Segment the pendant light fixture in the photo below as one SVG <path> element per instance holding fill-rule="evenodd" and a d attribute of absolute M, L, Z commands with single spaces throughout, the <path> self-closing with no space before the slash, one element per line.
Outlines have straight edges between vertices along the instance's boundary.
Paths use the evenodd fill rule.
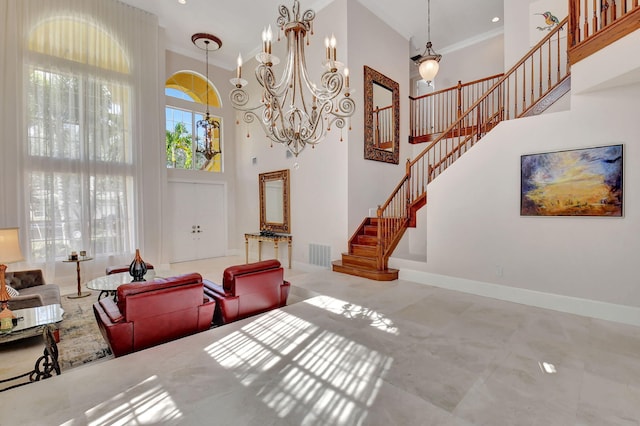
<path fill-rule="evenodd" d="M 415 62 L 418 66 L 421 77 L 429 84 L 433 81 L 439 69 L 439 62 L 441 59 L 442 55 L 436 53 L 432 48 L 430 33 L 430 0 L 428 0 L 428 41 L 424 53 L 420 56 L 416 58 Z"/>
<path fill-rule="evenodd" d="M 210 116 L 209 107 L 209 100 L 210 82 L 208 72 L 209 64 L 208 59 L 209 51 L 219 49 L 223 42 L 217 37 L 213 35 L 205 33 L 196 33 L 191 38 L 193 44 L 200 49 L 205 50 L 206 64 L 206 96 L 206 110 L 205 117 L 201 120 L 197 121 L 197 127 L 203 129 L 204 137 L 204 146 L 197 145 L 196 152 L 203 154 L 209 162 L 214 156 L 221 153 L 221 146 L 216 150 L 213 145 L 215 130 L 220 128 L 219 122 Z"/>
<path fill-rule="evenodd" d="M 313 31 L 312 23 L 316 13 L 312 10 L 301 11 L 299 1 L 295 0 L 292 9 L 279 5 L 278 34 L 283 34 L 287 44 L 287 54 L 282 75 L 278 80 L 274 67 L 279 63 L 279 59 L 272 53 L 272 42 L 273 34 L 270 26 L 262 32 L 262 51 L 256 55 L 258 63 L 255 73 L 257 81 L 262 87 L 261 99 L 253 105 L 249 104 L 249 93 L 242 88 L 248 83 L 242 77 L 242 62 L 239 56 L 236 78 L 230 81 L 235 87 L 230 94 L 230 100 L 234 108 L 242 112 L 242 117 L 245 123 L 258 122 L 262 127 L 266 136 L 274 142 L 284 145 L 296 157 L 307 145 L 316 146 L 323 138 L 332 125 L 342 130 L 355 111 L 355 103 L 350 96 L 348 69 L 336 59 L 336 40 L 333 36 L 325 39 L 325 59 L 323 63 L 325 69 L 318 84 L 311 81 L 306 67 L 305 48 Z"/>

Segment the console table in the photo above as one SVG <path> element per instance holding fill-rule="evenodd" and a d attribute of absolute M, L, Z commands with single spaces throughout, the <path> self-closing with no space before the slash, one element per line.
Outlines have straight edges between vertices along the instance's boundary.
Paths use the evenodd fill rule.
<path fill-rule="evenodd" d="M 275 258 L 278 259 L 278 245 L 280 241 L 286 241 L 288 245 L 288 268 L 291 269 L 292 243 L 292 234 L 282 234 L 278 233 L 271 235 L 262 235 L 258 232 L 256 233 L 245 233 L 245 247 L 246 263 L 249 263 L 249 240 L 253 239 L 258 241 L 258 260 L 261 261 L 261 257 L 262 241 L 268 241 L 273 242 Z"/>

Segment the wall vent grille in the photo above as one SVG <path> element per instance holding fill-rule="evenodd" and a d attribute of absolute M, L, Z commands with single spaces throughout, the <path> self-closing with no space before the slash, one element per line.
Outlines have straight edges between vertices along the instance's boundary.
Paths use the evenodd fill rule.
<path fill-rule="evenodd" d="M 309 264 L 330 268 L 331 266 L 331 247 L 325 245 L 315 244 L 311 243 L 313 244 L 309 244 Z"/>

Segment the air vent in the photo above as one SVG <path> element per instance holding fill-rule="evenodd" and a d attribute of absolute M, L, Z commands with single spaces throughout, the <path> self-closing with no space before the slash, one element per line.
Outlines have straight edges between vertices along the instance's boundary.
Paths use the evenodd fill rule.
<path fill-rule="evenodd" d="M 309 244 L 309 262 L 310 264 L 328 268 L 330 268 L 331 264 L 331 247 L 326 245 L 321 245 L 311 243 L 313 244 Z"/>

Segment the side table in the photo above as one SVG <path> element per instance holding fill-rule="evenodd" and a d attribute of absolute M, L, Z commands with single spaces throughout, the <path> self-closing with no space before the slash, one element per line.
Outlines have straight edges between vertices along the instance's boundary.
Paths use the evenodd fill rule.
<path fill-rule="evenodd" d="M 85 292 L 81 292 L 81 269 L 80 264 L 81 262 L 93 260 L 93 258 L 89 257 L 82 257 L 84 258 L 79 258 L 75 260 L 63 260 L 64 263 L 76 263 L 77 267 L 76 266 L 77 276 L 77 294 L 66 296 L 71 299 L 81 298 L 89 296 L 92 293 L 87 291 Z"/>

